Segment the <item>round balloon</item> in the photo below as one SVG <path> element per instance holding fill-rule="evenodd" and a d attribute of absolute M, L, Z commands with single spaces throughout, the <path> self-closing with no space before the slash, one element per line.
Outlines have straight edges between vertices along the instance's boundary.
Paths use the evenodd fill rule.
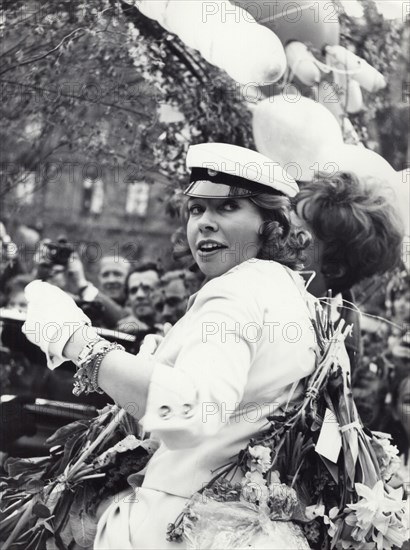
<path fill-rule="evenodd" d="M 291 176 L 300 181 L 310 181 L 317 171 L 317 162 L 320 156 L 321 149 L 330 146 L 343 148 L 343 139 L 340 127 L 335 117 L 322 105 L 312 100 L 296 94 L 289 94 L 285 93 L 265 99 L 255 107 L 253 115 L 253 133 L 257 150 L 283 166 Z"/>
<path fill-rule="evenodd" d="M 396 194 L 403 219 L 405 228 L 406 242 L 406 249 L 407 263 L 410 263 L 410 174 L 409 169 L 406 169 L 397 173 L 397 178 L 393 187 Z"/>
<path fill-rule="evenodd" d="M 234 6 L 227 0 L 220 0 L 216 3 L 211 3 L 204 0 L 196 1 L 164 0 L 140 0 L 136 6 L 144 15 L 157 21 L 168 31 L 175 34 L 188 46 L 199 51 L 208 62 L 224 70 L 235 80 L 242 84 L 254 83 L 262 85 L 274 83 L 281 78 L 286 69 L 286 56 L 280 39 L 269 29 L 257 24 L 250 14 L 238 6 Z"/>
<path fill-rule="evenodd" d="M 314 85 L 319 83 L 321 79 L 321 73 L 315 62 L 315 58 L 303 43 L 296 41 L 292 41 L 286 46 L 285 51 L 288 64 L 290 70 L 304 85 L 311 87 Z"/>
<path fill-rule="evenodd" d="M 320 172 L 330 175 L 338 171 L 349 171 L 354 173 L 360 178 L 367 178 L 370 182 L 383 180 L 390 190 L 393 202 L 397 205 L 398 211 L 401 214 L 407 233 L 410 233 L 410 177 L 408 171 L 396 172 L 393 168 L 381 155 L 362 146 L 345 144 L 341 147 L 328 147 L 321 150 L 318 162 L 318 168 Z"/>
<path fill-rule="evenodd" d="M 306 0 L 266 0 L 262 2 L 245 0 L 234 0 L 234 3 L 244 8 L 261 24 L 265 25 L 276 33 L 284 45 L 293 40 L 304 42 L 306 46 L 315 48 L 320 51 L 326 45 L 337 45 L 339 41 L 339 32 L 340 28 L 338 16 L 338 9 L 336 3 L 332 1 L 327 2 Z"/>
<path fill-rule="evenodd" d="M 361 111 L 364 107 L 363 98 L 361 90 L 360 85 L 356 80 L 350 79 L 347 84 L 347 89 L 344 91 L 346 100 L 346 109 L 348 113 L 355 114 Z"/>
<path fill-rule="evenodd" d="M 355 173 L 358 177 L 362 177 L 380 179 L 393 186 L 397 180 L 397 174 L 391 165 L 379 154 L 361 145 L 356 145 L 344 144 L 341 146 L 328 146 L 321 149 L 318 159 L 318 167 L 319 171 L 330 174 L 339 171 L 350 171 Z"/>

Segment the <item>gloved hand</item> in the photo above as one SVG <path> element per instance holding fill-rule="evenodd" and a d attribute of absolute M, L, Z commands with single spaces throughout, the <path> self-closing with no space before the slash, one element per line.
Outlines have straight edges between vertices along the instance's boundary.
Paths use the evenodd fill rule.
<path fill-rule="evenodd" d="M 64 358 L 62 353 L 66 344 L 76 330 L 91 324 L 90 320 L 75 303 L 69 295 L 57 287 L 48 283 L 37 280 L 27 285 L 25 289 L 25 295 L 28 302 L 27 317 L 22 329 L 28 340 L 39 347 L 46 354 L 48 367 L 52 370 L 69 359 Z"/>

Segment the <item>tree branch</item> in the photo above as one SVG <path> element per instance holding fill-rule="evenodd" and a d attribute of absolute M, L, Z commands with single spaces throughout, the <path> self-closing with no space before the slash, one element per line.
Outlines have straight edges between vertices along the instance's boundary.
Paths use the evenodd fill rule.
<path fill-rule="evenodd" d="M 56 91 L 43 88 L 42 87 L 3 79 L 0 79 L 0 83 L 9 84 L 32 90 L 62 97 L 68 99 L 75 99 L 79 101 L 83 101 L 89 103 L 110 107 L 119 111 L 127 112 L 136 116 L 141 117 L 150 118 L 150 114 L 146 110 L 142 111 L 139 111 L 100 100 L 96 101 L 87 98 L 80 95 L 63 93 L 60 89 Z"/>
<path fill-rule="evenodd" d="M 67 35 L 61 40 L 59 44 L 49 51 L 44 54 L 39 56 L 22 62 L 16 65 L 7 68 L 0 73 L 0 77 L 7 72 L 16 68 L 29 64 L 34 63 L 48 56 L 59 49 L 65 41 L 75 34 L 80 31 L 87 32 L 87 29 L 79 27 L 81 28 L 76 29 Z"/>

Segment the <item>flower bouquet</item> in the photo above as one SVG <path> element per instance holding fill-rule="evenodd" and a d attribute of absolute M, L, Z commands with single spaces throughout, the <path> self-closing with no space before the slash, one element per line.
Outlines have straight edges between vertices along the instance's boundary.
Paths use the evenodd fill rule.
<path fill-rule="evenodd" d="M 77 421 L 59 429 L 48 441 L 51 447 L 49 456 L 29 459 L 9 458 L 4 465 L 7 475 L 0 478 L 0 537 L 2 550 L 14 549 L 35 550 L 64 550 L 72 547 L 73 540 L 81 547 L 92 547 L 96 531 L 96 511 L 100 502 L 128 487 L 127 476 L 143 469 L 157 447 L 155 440 L 139 440 L 134 434 L 138 433 L 136 423 L 127 413 L 115 405 L 105 407 L 95 419 Z"/>
<path fill-rule="evenodd" d="M 316 334 L 318 347 L 315 371 L 303 381 L 303 396 L 284 410 L 278 410 L 271 416 L 266 430 L 259 434 L 228 464 L 221 468 L 207 485 L 192 497 L 179 517 L 168 529 L 168 539 L 174 541 L 184 540 L 189 548 L 310 548 L 321 550 L 358 548 L 384 550 L 402 547 L 408 537 L 407 514 L 402 489 L 392 489 L 387 483 L 399 464 L 397 449 L 391 445 L 387 434 L 373 433 L 363 427 L 353 400 L 350 382 L 350 365 L 343 341 L 351 329 L 341 320 L 336 329 L 329 320 L 329 312 L 317 307 L 312 322 Z M 233 482 L 238 469 L 242 474 L 241 482 Z"/>

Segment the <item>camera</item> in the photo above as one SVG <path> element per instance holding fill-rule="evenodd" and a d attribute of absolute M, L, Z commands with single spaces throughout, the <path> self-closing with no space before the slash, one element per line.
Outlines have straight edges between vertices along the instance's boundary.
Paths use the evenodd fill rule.
<path fill-rule="evenodd" d="M 71 255 L 74 251 L 74 248 L 68 244 L 66 237 L 60 237 L 57 241 L 57 243 L 45 243 L 44 245 L 47 249 L 47 254 L 46 263 L 50 265 L 61 265 L 67 267 Z"/>
<path fill-rule="evenodd" d="M 46 280 L 50 277 L 54 266 L 61 266 L 64 270 L 67 268 L 71 254 L 74 252 L 74 248 L 68 244 L 66 237 L 59 237 L 55 243 L 51 242 L 43 242 L 42 247 L 41 256 L 37 266 L 37 276 L 39 279 Z"/>

